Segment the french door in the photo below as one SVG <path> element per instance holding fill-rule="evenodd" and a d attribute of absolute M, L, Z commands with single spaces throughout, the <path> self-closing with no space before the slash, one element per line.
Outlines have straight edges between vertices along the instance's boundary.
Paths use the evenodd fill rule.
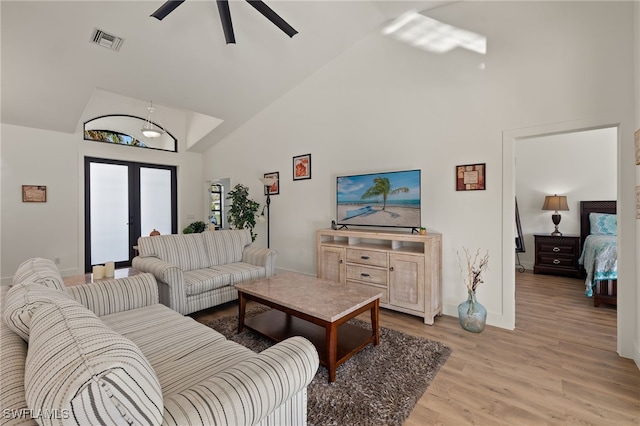
<path fill-rule="evenodd" d="M 140 235 L 149 235 L 154 229 L 163 234 L 177 233 L 177 194 L 176 167 L 85 157 L 85 271 L 90 272 L 92 265 L 103 264 L 108 261 L 114 261 L 117 268 L 131 266 L 131 260 L 135 255 L 134 248 Z"/>

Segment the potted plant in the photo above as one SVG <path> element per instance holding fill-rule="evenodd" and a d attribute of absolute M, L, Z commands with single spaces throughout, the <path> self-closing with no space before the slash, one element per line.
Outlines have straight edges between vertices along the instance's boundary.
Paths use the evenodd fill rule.
<path fill-rule="evenodd" d="M 228 194 L 227 199 L 231 199 L 231 205 L 228 214 L 228 220 L 233 229 L 248 229 L 251 234 L 252 241 L 254 241 L 257 235 L 253 231 L 256 224 L 256 214 L 260 206 L 257 202 L 249 198 L 249 188 L 241 184 L 237 184 Z"/>
<path fill-rule="evenodd" d="M 193 222 L 189 225 L 183 229 L 183 233 L 186 234 L 195 233 L 199 233 L 204 232 L 206 228 L 206 224 L 204 222 L 200 221 L 195 221 L 197 222 Z"/>
<path fill-rule="evenodd" d="M 427 232 L 425 227 L 420 227 L 419 230 L 419 234 L 422 235 L 426 235 Z"/>

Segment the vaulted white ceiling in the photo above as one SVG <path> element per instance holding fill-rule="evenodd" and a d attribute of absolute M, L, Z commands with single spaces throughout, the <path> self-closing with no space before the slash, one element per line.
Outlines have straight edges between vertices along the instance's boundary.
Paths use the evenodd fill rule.
<path fill-rule="evenodd" d="M 194 150 L 201 151 L 218 141 L 360 39 L 409 9 L 424 10 L 451 2 L 445 1 L 305 1 L 264 1 L 299 32 L 291 39 L 243 0 L 229 1 L 237 45 L 225 45 L 217 7 L 214 1 L 188 0 L 162 21 L 149 17 L 164 1 L 4 1 L 0 3 L 1 25 L 1 118 L 3 123 L 73 133 L 83 122 L 85 111 L 96 109 L 89 106 L 93 91 L 99 90 L 145 102 L 152 100 L 155 105 L 222 120 L 203 144 Z M 118 53 L 89 42 L 94 28 L 122 37 L 124 41 Z"/>

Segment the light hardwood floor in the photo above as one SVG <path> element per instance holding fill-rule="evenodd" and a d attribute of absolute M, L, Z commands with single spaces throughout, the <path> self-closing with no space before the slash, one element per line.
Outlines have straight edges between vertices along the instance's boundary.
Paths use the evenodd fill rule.
<path fill-rule="evenodd" d="M 382 309 L 380 316 L 381 326 L 445 343 L 453 349 L 452 355 L 441 369 L 406 421 L 404 426 L 445 425 L 567 425 L 580 424 L 603 425 L 640 425 L 640 372 L 632 360 L 620 358 L 616 352 L 616 309 L 609 306 L 593 307 L 592 301 L 583 295 L 583 280 L 525 273 L 516 273 L 516 329 L 511 331 L 489 326 L 480 335 L 461 330 L 456 317 L 439 316 L 433 326 L 424 325 L 420 318 Z M 201 322 L 236 313 L 238 304 L 232 303 L 191 315 Z"/>

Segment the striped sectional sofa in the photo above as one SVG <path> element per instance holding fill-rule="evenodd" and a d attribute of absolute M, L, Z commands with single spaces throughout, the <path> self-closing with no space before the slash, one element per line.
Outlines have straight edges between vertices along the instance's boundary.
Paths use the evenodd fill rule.
<path fill-rule="evenodd" d="M 296 337 L 283 341 L 258 354 L 232 341 L 210 328 L 159 303 L 157 282 L 152 274 L 145 273 L 130 277 L 65 288 L 54 264 L 46 259 L 31 259 L 23 264 L 14 278 L 13 287 L 2 287 L 2 317 L 0 331 L 0 406 L 3 410 L 0 423 L 4 425 L 157 425 L 293 425 L 306 423 L 306 389 L 318 368 L 318 355 L 313 345 L 304 338 Z"/>
<path fill-rule="evenodd" d="M 275 250 L 252 246 L 250 231 L 244 230 L 222 230 L 191 234 L 177 234 L 142 237 L 138 240 L 138 255 L 132 261 L 133 268 L 140 271 L 153 273 L 159 284 L 160 302 L 184 315 L 227 302 L 238 298 L 235 284 L 266 277 L 274 274 L 277 255 Z"/>

